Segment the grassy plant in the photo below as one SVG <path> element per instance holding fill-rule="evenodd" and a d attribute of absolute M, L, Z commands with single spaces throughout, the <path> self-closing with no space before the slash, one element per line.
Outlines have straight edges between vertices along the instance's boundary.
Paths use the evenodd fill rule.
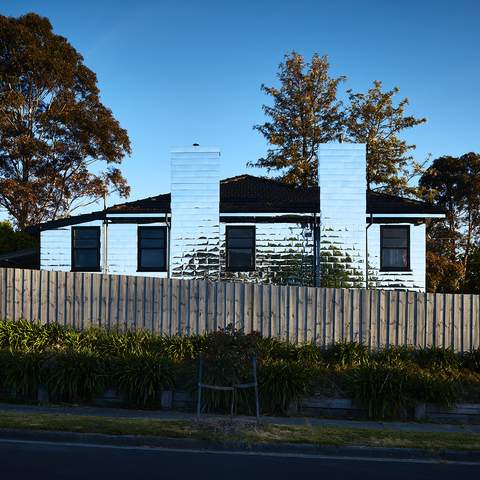
<path fill-rule="evenodd" d="M 44 355 L 34 352 L 22 352 L 2 351 L 0 354 L 0 383 L 3 389 L 10 391 L 14 391 L 17 397 L 26 400 L 36 400 L 39 385 L 42 383 L 42 364 L 45 359 Z"/>
<path fill-rule="evenodd" d="M 153 354 L 148 353 L 137 355 L 131 355 L 115 359 L 112 363 L 112 382 L 125 397 L 130 404 L 137 406 L 144 407 L 158 404 L 160 391 L 167 389 L 173 389 L 174 385 L 174 373 L 171 363 L 165 359 Z"/>
<path fill-rule="evenodd" d="M 462 355 L 461 362 L 462 367 L 468 369 L 472 371 L 480 374 L 480 348 L 478 348 L 470 352 L 466 352 Z"/>
<path fill-rule="evenodd" d="M 415 363 L 421 367 L 430 370 L 451 372 L 459 369 L 461 365 L 461 359 L 459 355 L 454 352 L 452 348 L 445 348 L 432 347 L 428 348 L 415 350 L 414 355 Z"/>
<path fill-rule="evenodd" d="M 310 366 L 299 361 L 291 362 L 283 360 L 271 360 L 262 364 L 259 370 L 259 379 L 261 399 L 261 406 L 263 411 L 269 413 L 286 414 L 291 403 L 296 401 L 307 395 L 317 372 Z"/>
<path fill-rule="evenodd" d="M 365 345 L 354 342 L 339 342 L 328 347 L 325 352 L 325 359 L 328 365 L 335 367 L 346 367 L 362 365 L 368 363 L 370 356 L 369 350 Z"/>
<path fill-rule="evenodd" d="M 158 404 L 158 392 L 175 384 L 181 389 L 196 393 L 198 355 L 202 353 L 204 364 L 204 383 L 225 386 L 250 382 L 252 378 L 251 357 L 257 356 L 262 411 L 266 413 L 286 413 L 291 403 L 310 393 L 313 384 L 319 394 L 349 396 L 365 406 L 373 418 L 395 418 L 407 416 L 417 402 L 433 402 L 448 405 L 458 401 L 480 402 L 480 350 L 457 355 L 452 349 L 392 347 L 371 351 L 365 346 L 354 342 L 337 343 L 324 349 L 312 343 L 297 345 L 281 340 L 262 337 L 258 334 L 248 334 L 230 327 L 216 332 L 186 337 L 155 335 L 146 331 L 125 332 L 92 328 L 80 332 L 54 324 L 47 325 L 22 320 L 18 321 L 0 321 L 0 389 L 16 391 L 19 398 L 35 400 L 38 386 L 47 384 L 53 399 L 64 401 L 89 401 L 101 388 L 110 387 L 124 394 L 130 405 L 147 406 Z M 230 408 L 231 393 L 206 391 L 203 402 L 208 410 L 226 413 Z M 252 413 L 254 403 L 251 391 L 239 389 L 237 399 L 238 413 Z"/>
<path fill-rule="evenodd" d="M 69 351 L 51 355 L 43 365 L 45 371 L 44 376 L 51 398 L 55 400 L 68 402 L 75 401 L 89 402 L 93 399 L 95 395 L 100 393 L 105 386 L 105 373 L 104 364 L 98 356 L 87 353 L 82 353 Z"/>
<path fill-rule="evenodd" d="M 370 418 L 405 418 L 415 403 L 414 399 L 410 397 L 410 393 L 408 385 L 411 380 L 409 371 L 403 368 L 383 365 L 373 363 L 357 368 L 351 372 L 349 386 L 351 395 L 355 401 L 362 405 L 368 410 L 368 414 Z"/>

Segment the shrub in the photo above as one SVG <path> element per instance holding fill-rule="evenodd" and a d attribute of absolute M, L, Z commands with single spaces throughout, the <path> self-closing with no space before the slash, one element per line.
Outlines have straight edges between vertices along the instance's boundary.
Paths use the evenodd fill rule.
<path fill-rule="evenodd" d="M 2 351 L 0 354 L 0 382 L 3 389 L 15 392 L 16 397 L 25 400 L 36 400 L 37 396 L 38 388 L 42 381 L 42 364 L 45 359 L 44 355 L 36 352 L 24 352 Z"/>
<path fill-rule="evenodd" d="M 415 363 L 422 368 L 436 371 L 437 370 L 451 372 L 459 369 L 461 365 L 460 357 L 450 348 L 428 347 L 430 348 L 418 349 L 413 354 Z"/>
<path fill-rule="evenodd" d="M 362 344 L 354 342 L 339 342 L 328 347 L 325 352 L 325 360 L 329 366 L 338 367 L 346 367 L 363 365 L 369 362 L 370 355 L 368 347 Z"/>
<path fill-rule="evenodd" d="M 298 355 L 298 348 L 296 345 L 286 341 L 282 341 L 274 338 L 258 336 L 256 340 L 259 359 L 270 360 L 296 360 Z"/>
<path fill-rule="evenodd" d="M 298 361 L 274 360 L 270 360 L 261 364 L 259 371 L 260 404 L 262 412 L 274 414 L 286 414 L 291 404 L 308 394 L 317 372 L 314 367 Z"/>
<path fill-rule="evenodd" d="M 149 332 L 143 331 L 131 331 L 121 332 L 118 330 L 107 330 L 99 328 L 91 328 L 80 333 L 79 343 L 78 347 L 80 350 L 87 351 L 103 356 L 139 355 L 149 350 L 152 336 Z"/>
<path fill-rule="evenodd" d="M 452 404 L 456 397 L 456 378 L 449 374 L 438 372 L 436 373 L 422 370 L 415 366 L 383 364 L 373 362 L 369 364 L 353 370 L 349 375 L 347 387 L 352 398 L 367 409 L 369 418 L 405 418 L 410 416 L 415 405 L 421 402 L 433 402 L 448 406 Z"/>
<path fill-rule="evenodd" d="M 160 391 L 167 389 L 173 389 L 174 385 L 174 375 L 171 363 L 166 359 L 154 354 L 147 353 L 136 355 L 130 355 L 113 359 L 111 363 L 111 383 L 117 387 L 120 393 L 124 395 L 129 403 L 136 406 L 144 407 L 158 404 Z"/>
<path fill-rule="evenodd" d="M 105 386 L 105 372 L 103 363 L 98 356 L 88 353 L 83 353 L 70 351 L 50 355 L 48 359 L 43 365 L 45 371 L 43 376 L 46 380 L 46 384 L 51 398 L 55 400 L 68 402 L 75 401 L 82 401 L 87 402 L 92 400 L 96 394 L 99 394 Z"/>
<path fill-rule="evenodd" d="M 461 362 L 462 367 L 468 369 L 477 373 L 480 373 L 480 348 L 478 348 L 470 352 L 466 352 L 462 355 Z"/>
<path fill-rule="evenodd" d="M 408 386 L 411 379 L 408 370 L 401 367 L 387 366 L 374 363 L 357 368 L 350 373 L 349 384 L 350 393 L 355 401 L 366 408 L 370 418 L 393 418 L 398 417 L 405 418 L 415 403 L 415 399 L 411 398 Z"/>
<path fill-rule="evenodd" d="M 414 360 L 414 349 L 410 347 L 404 346 L 390 346 L 374 352 L 370 355 L 369 361 L 373 361 L 379 364 L 393 366 L 398 366 L 411 364 Z"/>

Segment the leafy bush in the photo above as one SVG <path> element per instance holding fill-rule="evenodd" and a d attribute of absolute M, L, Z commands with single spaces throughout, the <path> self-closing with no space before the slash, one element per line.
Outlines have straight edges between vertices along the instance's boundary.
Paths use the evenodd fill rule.
<path fill-rule="evenodd" d="M 362 365 L 368 363 L 370 355 L 368 348 L 365 345 L 354 342 L 339 342 L 328 347 L 325 352 L 325 359 L 328 365 L 335 367 L 346 367 Z"/>
<path fill-rule="evenodd" d="M 461 363 L 462 367 L 470 370 L 477 373 L 480 373 L 480 348 L 478 348 L 470 352 L 465 352 L 462 357 Z"/>
<path fill-rule="evenodd" d="M 434 402 L 448 406 L 453 403 L 456 395 L 455 388 L 455 378 L 446 374 L 436 374 L 410 366 L 400 365 L 398 366 L 373 362 L 368 365 L 350 371 L 348 386 L 350 394 L 355 401 L 366 408 L 370 418 L 406 418 L 410 416 L 415 405 L 420 402 Z"/>
<path fill-rule="evenodd" d="M 71 351 L 50 355 L 47 361 L 43 365 L 45 382 L 48 388 L 50 397 L 55 400 L 68 402 L 73 401 L 80 401 L 87 402 L 92 400 L 96 394 L 99 394 L 105 386 L 105 372 L 104 365 L 98 356 L 87 353 L 71 352 Z"/>
<path fill-rule="evenodd" d="M 311 366 L 298 361 L 274 360 L 270 360 L 262 364 L 259 370 L 259 380 L 260 400 L 261 408 L 264 413 L 279 414 L 286 414 L 292 402 L 297 401 L 308 394 L 315 378 L 316 370 Z"/>
<path fill-rule="evenodd" d="M 425 368 L 431 370 L 439 370 L 449 372 L 460 369 L 461 363 L 460 356 L 455 353 L 452 348 L 447 348 L 429 347 L 431 348 L 419 349 L 414 352 L 415 361 L 421 368 Z"/>
<path fill-rule="evenodd" d="M 19 399 L 36 400 L 38 386 L 48 386 L 52 400 L 88 402 L 103 388 L 112 388 L 122 394 L 130 405 L 145 407 L 158 405 L 160 391 L 176 386 L 197 395 L 197 363 L 200 353 L 203 359 L 203 382 L 211 385 L 228 386 L 252 382 L 252 356 L 257 357 L 261 410 L 265 413 L 287 413 L 290 404 L 314 391 L 326 396 L 349 396 L 366 407 L 371 418 L 395 418 L 408 416 L 417 402 L 432 402 L 450 405 L 457 401 L 480 402 L 480 350 L 458 354 L 450 349 L 430 348 L 392 347 L 371 351 L 364 345 L 353 342 L 338 343 L 325 349 L 311 343 L 299 345 L 276 339 L 264 338 L 257 334 L 248 334 L 230 327 L 216 332 L 188 337 L 155 335 L 146 331 L 125 332 L 93 328 L 77 331 L 54 324 L 46 325 L 22 320 L 18 321 L 0 321 L 0 390 L 15 391 Z M 230 411 L 231 393 L 205 390 L 202 403 L 206 409 L 226 413 Z M 236 390 L 238 413 L 254 413 L 253 390 Z"/>
<path fill-rule="evenodd" d="M 415 403 L 414 399 L 410 397 L 409 384 L 411 380 L 409 371 L 401 367 L 387 366 L 374 363 L 353 370 L 350 375 L 350 393 L 355 401 L 365 407 L 368 411 L 369 418 L 393 418 L 397 417 L 404 418 Z"/>
<path fill-rule="evenodd" d="M 41 384 L 43 379 L 42 372 L 42 364 L 45 359 L 43 354 L 28 352 L 29 353 L 22 352 L 0 351 L 0 384 L 2 388 L 8 391 L 14 391 L 17 398 L 28 400 L 36 400 L 37 396 L 38 388 Z"/>
<path fill-rule="evenodd" d="M 126 398 L 129 403 L 136 406 L 144 407 L 158 404 L 160 391 L 174 388 L 174 374 L 172 366 L 169 361 L 154 354 L 148 353 L 136 355 L 130 355 L 111 360 L 111 373 L 112 377 L 111 381 Z"/>

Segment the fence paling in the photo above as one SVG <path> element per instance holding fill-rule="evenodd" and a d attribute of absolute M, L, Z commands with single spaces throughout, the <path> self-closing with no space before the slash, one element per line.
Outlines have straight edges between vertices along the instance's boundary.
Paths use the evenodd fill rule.
<path fill-rule="evenodd" d="M 321 345 L 342 341 L 360 341 L 373 348 L 391 345 L 433 346 L 450 347 L 458 351 L 480 348 L 480 301 L 478 295 L 436 294 L 415 292 L 278 286 L 255 284 L 169 279 L 89 273 L 24 270 L 0 268 L 0 319 L 23 319 L 45 323 L 56 323 L 81 329 L 91 326 L 126 329 L 144 329 L 160 334 L 175 334 L 186 335 L 213 331 L 231 324 L 248 332 L 254 331 L 295 342 L 314 341 Z"/>

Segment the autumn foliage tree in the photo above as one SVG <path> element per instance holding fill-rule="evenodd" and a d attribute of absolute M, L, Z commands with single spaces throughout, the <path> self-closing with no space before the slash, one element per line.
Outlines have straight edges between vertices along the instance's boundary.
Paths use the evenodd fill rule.
<path fill-rule="evenodd" d="M 467 286 L 472 283 L 472 278 L 478 278 L 480 272 L 473 271 L 480 263 L 477 258 L 480 245 L 480 154 L 471 152 L 458 157 L 444 156 L 436 159 L 421 177 L 419 184 L 423 192 L 425 199 L 433 201 L 444 208 L 446 212 L 445 220 L 432 223 L 429 227 L 427 233 L 427 246 L 429 253 L 427 268 L 427 276 L 432 290 L 459 291 L 472 291 Z"/>
<path fill-rule="evenodd" d="M 16 18 L 0 16 L 0 206 L 4 207 L 20 229 L 32 224 L 62 216 L 85 204 L 96 200 L 112 190 L 116 190 L 123 196 L 128 196 L 129 188 L 118 167 L 125 155 L 130 153 L 129 137 L 108 108 L 101 103 L 95 74 L 84 65 L 82 56 L 62 37 L 53 33 L 49 20 L 32 13 Z"/>
<path fill-rule="evenodd" d="M 367 188 L 396 193 L 414 194 L 415 190 L 409 181 L 420 172 L 421 166 L 414 162 L 410 153 L 415 147 L 404 140 L 401 135 L 405 130 L 425 122 L 426 118 L 416 118 L 405 113 L 408 102 L 406 98 L 396 101 L 397 87 L 383 92 L 381 82 L 376 80 L 366 93 L 358 93 L 348 90 L 348 101 L 346 107 L 337 99 L 338 87 L 347 77 L 332 78 L 329 73 L 330 64 L 327 57 L 315 54 L 309 64 L 297 51 L 286 55 L 278 70 L 279 87 L 268 87 L 262 84 L 262 89 L 273 101 L 273 105 L 263 105 L 263 110 L 269 121 L 254 127 L 265 137 L 269 145 L 266 156 L 254 162 L 250 162 L 248 166 L 261 167 L 280 174 L 276 177 L 287 183 L 304 186 L 311 186 L 317 184 L 317 151 L 320 143 L 342 140 L 367 144 Z"/>
<path fill-rule="evenodd" d="M 399 91 L 398 87 L 382 92 L 382 83 L 374 80 L 373 85 L 366 93 L 355 93 L 351 90 L 348 91 L 349 104 L 346 110 L 345 121 L 346 135 L 349 141 L 356 143 L 365 143 L 367 156 L 367 185 L 368 189 L 385 191 L 392 193 L 413 193 L 414 190 L 410 184 L 410 180 L 421 171 L 422 165 L 415 163 L 410 153 L 416 146 L 409 144 L 400 136 L 403 131 L 426 122 L 426 118 L 416 118 L 410 115 L 404 115 L 409 100 L 405 98 L 396 103 L 395 96 Z"/>
<path fill-rule="evenodd" d="M 279 67 L 278 78 L 280 82 L 279 88 L 262 85 L 262 89 L 273 101 L 273 106 L 263 105 L 263 111 L 270 120 L 254 127 L 268 140 L 269 146 L 266 156 L 250 163 L 249 166 L 265 168 L 269 171 L 279 171 L 278 178 L 286 183 L 307 186 L 316 185 L 317 155 L 318 144 L 339 139 L 342 131 L 342 118 L 341 105 L 337 98 L 337 90 L 344 77 L 331 78 L 329 74 L 329 62 L 326 56 L 313 55 L 311 62 L 307 63 L 299 53 L 293 52 L 286 55 Z"/>

